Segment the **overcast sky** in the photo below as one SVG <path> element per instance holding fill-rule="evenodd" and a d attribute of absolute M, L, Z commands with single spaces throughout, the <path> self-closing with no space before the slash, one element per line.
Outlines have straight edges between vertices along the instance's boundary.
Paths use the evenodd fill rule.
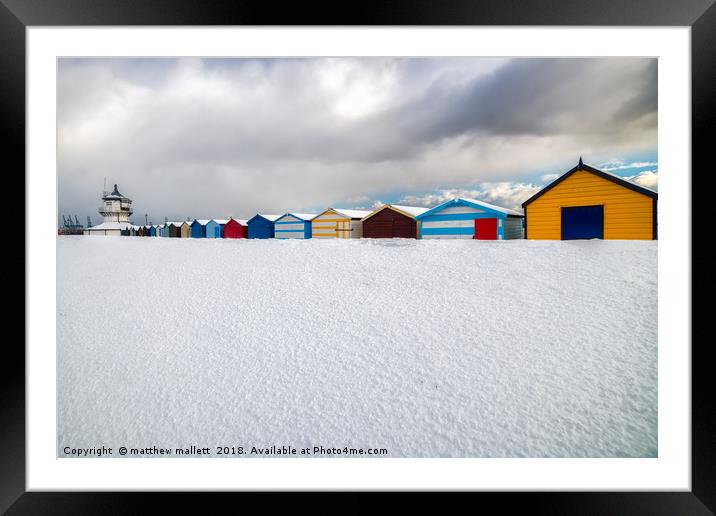
<path fill-rule="evenodd" d="M 89 214 L 94 225 L 102 221 L 98 212 L 104 179 L 134 201 L 136 223 L 143 223 L 145 212 L 153 223 L 190 218 L 249 218 L 256 213 L 318 212 L 328 207 L 370 208 L 382 202 L 432 206 L 452 196 L 473 197 L 513 209 L 547 183 L 575 165 L 579 159 L 657 190 L 657 60 L 624 58 L 579 59 L 430 58 L 414 59 L 371 58 L 271 59 L 70 59 L 58 60 L 58 184 L 60 213 L 78 215 L 83 224 Z"/>

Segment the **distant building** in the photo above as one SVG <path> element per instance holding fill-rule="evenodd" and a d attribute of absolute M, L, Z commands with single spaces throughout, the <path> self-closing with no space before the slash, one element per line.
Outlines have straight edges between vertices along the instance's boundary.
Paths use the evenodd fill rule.
<path fill-rule="evenodd" d="M 362 219 L 363 231 L 363 238 L 412 238 L 414 239 L 418 237 L 418 223 L 415 217 L 428 211 L 428 208 L 416 207 L 397 205 L 386 205 L 377 209 Z"/>
<path fill-rule="evenodd" d="M 122 231 L 131 230 L 132 226 L 128 218 L 133 214 L 132 204 L 132 200 L 122 195 L 118 190 L 116 183 L 112 192 L 108 194 L 105 192 L 102 198 L 103 204 L 98 210 L 105 220 L 101 224 L 84 229 L 84 235 L 122 236 Z"/>
<path fill-rule="evenodd" d="M 223 225 L 229 220 L 217 219 L 195 219 L 191 225 L 191 238 L 222 238 L 223 234 Z"/>
<path fill-rule="evenodd" d="M 226 224 L 229 222 L 229 219 L 212 219 L 215 224 L 212 231 L 207 225 L 207 238 L 224 238 L 224 232 Z M 213 236 L 209 235 L 213 232 Z"/>
<path fill-rule="evenodd" d="M 206 226 L 210 221 L 206 219 L 194 219 L 191 224 L 191 238 L 206 238 Z"/>
<path fill-rule="evenodd" d="M 191 222 L 187 221 L 183 221 L 180 226 L 180 237 L 183 238 L 190 238 L 192 229 L 191 226 Z"/>
<path fill-rule="evenodd" d="M 315 217 L 312 221 L 312 238 L 358 239 L 362 237 L 362 224 L 361 220 L 372 212 L 364 210 L 353 210 L 338 208 L 330 208 Z"/>
<path fill-rule="evenodd" d="M 419 234 L 421 239 L 457 239 L 500 240 L 519 239 L 524 238 L 523 227 L 524 213 L 472 199 L 454 198 L 416 216 L 416 220 L 420 223 Z"/>
<path fill-rule="evenodd" d="M 286 213 L 274 222 L 275 231 L 274 229 L 275 238 L 280 239 L 310 239 L 312 235 L 311 221 L 318 214 L 292 213 Z"/>
<path fill-rule="evenodd" d="M 181 238 L 181 227 L 184 222 L 182 221 L 176 221 L 168 223 L 169 232 L 168 236 L 171 238 Z"/>
<path fill-rule="evenodd" d="M 267 239 L 275 237 L 275 222 L 281 215 L 267 214 L 258 214 L 247 221 L 248 233 L 248 239 Z"/>
<path fill-rule="evenodd" d="M 235 239 L 240 238 L 247 238 L 248 235 L 247 220 L 236 219 L 230 218 L 224 227 L 223 238 Z"/>

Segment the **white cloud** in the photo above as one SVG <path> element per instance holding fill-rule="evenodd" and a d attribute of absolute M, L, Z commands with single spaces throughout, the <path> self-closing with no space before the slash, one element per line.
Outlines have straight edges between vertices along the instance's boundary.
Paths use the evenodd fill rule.
<path fill-rule="evenodd" d="M 370 201 L 370 197 L 366 195 L 356 195 L 358 196 L 353 196 L 347 197 L 344 201 L 345 203 L 352 204 L 366 203 L 366 202 Z"/>
<path fill-rule="evenodd" d="M 399 81 L 399 68 L 396 61 L 376 60 L 367 64 L 357 59 L 335 58 L 330 58 L 323 60 L 317 61 L 317 75 L 321 86 L 330 98 L 329 102 L 334 113 L 343 117 L 353 118 L 364 117 L 375 113 L 386 107 L 391 99 L 395 97 L 400 86 Z"/>
<path fill-rule="evenodd" d="M 625 170 L 626 169 L 639 168 L 659 166 L 657 162 L 626 162 L 622 160 L 616 159 L 612 159 L 607 161 L 600 164 L 597 168 L 607 171 Z"/>
<path fill-rule="evenodd" d="M 547 174 L 540 176 L 541 181 L 545 183 L 551 182 L 552 181 L 556 179 L 561 175 L 559 174 L 553 173 L 551 174 Z"/>
<path fill-rule="evenodd" d="M 651 171 L 644 171 L 634 176 L 628 177 L 628 179 L 640 185 L 653 190 L 658 191 L 658 170 L 653 170 Z"/>

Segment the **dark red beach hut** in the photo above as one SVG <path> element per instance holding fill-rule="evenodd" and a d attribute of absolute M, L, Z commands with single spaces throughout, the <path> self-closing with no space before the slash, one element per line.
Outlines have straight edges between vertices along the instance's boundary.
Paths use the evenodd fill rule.
<path fill-rule="evenodd" d="M 230 218 L 228 222 L 224 225 L 224 229 L 223 238 L 248 238 L 247 220 L 238 220 Z"/>
<path fill-rule="evenodd" d="M 416 207 L 397 205 L 385 205 L 372 212 L 367 216 L 362 219 L 363 227 L 363 238 L 417 238 L 418 234 L 417 230 L 418 224 L 415 217 L 428 211 L 428 208 Z"/>

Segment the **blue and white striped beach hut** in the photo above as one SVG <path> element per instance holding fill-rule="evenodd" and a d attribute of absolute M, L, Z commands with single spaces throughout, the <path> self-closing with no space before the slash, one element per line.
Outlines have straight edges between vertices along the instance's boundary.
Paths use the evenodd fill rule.
<path fill-rule="evenodd" d="M 286 213 L 275 221 L 275 238 L 280 239 L 311 239 L 311 220 L 317 216 L 317 214 L 293 213 Z"/>
<path fill-rule="evenodd" d="M 488 240 L 496 240 L 519 239 L 524 238 L 523 222 L 525 217 L 522 212 L 497 206 L 477 200 L 462 198 L 454 198 L 431 209 L 415 218 L 420 222 L 420 239 L 437 239 L 454 238 Z"/>

